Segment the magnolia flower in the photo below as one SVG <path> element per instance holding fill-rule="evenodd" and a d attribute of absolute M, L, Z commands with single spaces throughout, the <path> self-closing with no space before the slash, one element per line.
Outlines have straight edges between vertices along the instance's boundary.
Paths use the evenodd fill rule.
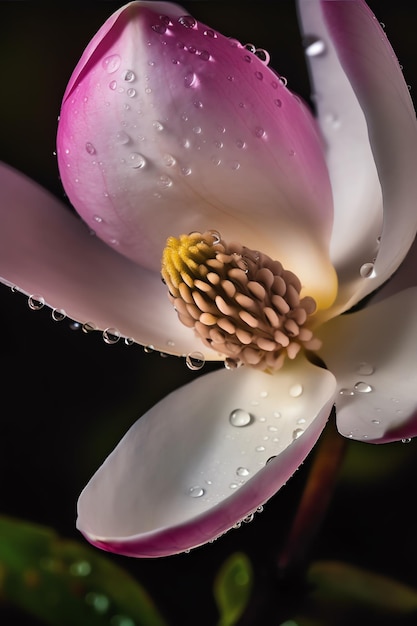
<path fill-rule="evenodd" d="M 396 58 L 379 23 L 363 1 L 299 0 L 298 7 L 317 108 L 317 119 L 269 66 L 267 52 L 244 46 L 201 24 L 174 3 L 132 2 L 112 15 L 90 42 L 75 69 L 64 96 L 58 131 L 58 162 L 65 191 L 88 228 L 32 182 L 4 166 L 2 170 L 2 220 L 0 258 L 3 281 L 43 300 L 56 311 L 64 309 L 71 318 L 103 330 L 108 337 L 121 335 L 165 353 L 182 356 L 193 369 L 207 360 L 223 360 L 226 367 L 202 376 L 162 400 L 135 423 L 84 490 L 79 501 L 78 527 L 90 542 L 106 550 L 134 556 L 159 556 L 180 552 L 216 538 L 262 506 L 288 480 L 316 443 L 335 403 L 340 434 L 362 441 L 386 442 L 416 435 L 416 303 L 412 249 L 406 262 L 366 309 L 341 315 L 385 283 L 399 267 L 411 247 L 417 227 L 416 197 L 417 127 L 411 99 Z"/>

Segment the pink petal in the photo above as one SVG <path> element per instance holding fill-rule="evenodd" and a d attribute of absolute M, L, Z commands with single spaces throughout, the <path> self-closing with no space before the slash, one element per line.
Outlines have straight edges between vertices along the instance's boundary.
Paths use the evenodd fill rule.
<path fill-rule="evenodd" d="M 237 43 L 193 20 L 174 5 L 167 5 L 162 9 L 155 3 L 133 3 L 118 13 L 93 41 L 74 74 L 62 106 L 58 135 L 58 154 L 61 176 L 68 195 L 77 210 L 102 239 L 145 267 L 157 270 L 166 237 L 196 230 L 218 230 L 225 240 L 236 240 L 281 260 L 286 267 L 299 275 L 306 288 L 322 299 L 321 306 L 329 305 L 335 294 L 334 272 L 328 260 L 328 248 L 332 219 L 331 191 L 320 138 L 313 118 L 304 106 L 260 59 Z"/>
<path fill-rule="evenodd" d="M 91 543 L 106 550 L 133 556 L 154 557 L 177 553 L 202 544 L 221 535 L 265 503 L 290 477 L 310 451 L 326 423 L 334 399 L 335 380 L 329 372 L 314 366 L 303 359 L 289 365 L 274 376 L 244 367 L 233 372 L 218 371 L 199 378 L 165 398 L 135 423 L 91 480 L 79 498 L 77 527 Z M 250 419 L 246 426 L 234 426 L 231 422 L 233 412 L 235 419 L 244 423 Z"/>
<path fill-rule="evenodd" d="M 344 436 L 364 441 L 380 443 L 417 435 L 417 370 L 415 365 L 417 346 L 417 288 L 412 288 L 358 312 L 338 317 L 325 324 L 317 333 L 324 343 L 319 353 L 330 370 L 337 378 L 339 393 L 336 403 L 338 429 Z"/>
<path fill-rule="evenodd" d="M 92 323 L 99 329 L 113 328 L 118 330 L 122 336 L 130 337 L 143 344 L 153 344 L 156 349 L 173 354 L 182 354 L 201 349 L 201 343 L 179 321 L 169 302 L 159 274 L 141 268 L 112 250 L 90 234 L 86 226 L 55 198 L 31 180 L 9 167 L 0 164 L 0 281 L 10 285 L 16 285 L 25 294 L 41 296 L 50 307 L 64 310 L 69 317 L 82 323 Z"/>
<path fill-rule="evenodd" d="M 413 240 L 417 225 L 414 199 L 417 193 L 415 166 L 417 159 L 417 124 L 409 92 L 397 60 L 382 28 L 365 3 L 360 0 L 344 1 L 298 0 L 304 31 L 310 42 L 317 37 L 316 46 L 306 47 L 315 86 L 320 124 L 328 146 L 328 160 L 335 201 L 335 226 L 332 239 L 331 251 L 341 284 L 338 303 L 343 308 L 347 308 L 382 284 L 400 264 Z M 383 196 L 383 211 L 384 227 L 382 232 L 381 187 Z M 365 274 L 371 274 L 366 280 L 360 275 Z M 380 246 L 376 239 L 382 234 Z M 373 272 L 372 264 L 377 256 Z"/>

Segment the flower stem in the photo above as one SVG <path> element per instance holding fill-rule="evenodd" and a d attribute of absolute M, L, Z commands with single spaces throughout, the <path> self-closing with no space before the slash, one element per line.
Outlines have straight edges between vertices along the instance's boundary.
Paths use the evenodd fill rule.
<path fill-rule="evenodd" d="M 334 419 L 330 419 L 319 441 L 318 446 L 291 530 L 278 559 L 278 567 L 281 575 L 289 576 L 295 575 L 303 566 L 308 556 L 309 549 L 324 519 L 332 497 L 340 469 L 343 463 L 348 442 L 346 438 L 340 435 L 336 428 Z"/>

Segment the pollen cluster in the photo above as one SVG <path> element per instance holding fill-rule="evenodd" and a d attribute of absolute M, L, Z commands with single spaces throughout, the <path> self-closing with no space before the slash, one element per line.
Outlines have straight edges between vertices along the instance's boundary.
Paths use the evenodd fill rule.
<path fill-rule="evenodd" d="M 302 348 L 314 351 L 321 346 L 309 326 L 309 318 L 316 310 L 315 300 L 308 296 L 300 298 L 301 282 L 295 274 L 283 268 L 281 263 L 260 252 L 252 250 L 239 244 L 226 244 L 214 230 L 203 233 L 195 232 L 175 238 L 169 237 L 162 259 L 162 277 L 169 290 L 169 297 L 177 312 L 180 321 L 186 326 L 194 329 L 205 345 L 238 365 L 243 364 L 267 371 L 280 370 L 286 358 L 294 359 Z"/>

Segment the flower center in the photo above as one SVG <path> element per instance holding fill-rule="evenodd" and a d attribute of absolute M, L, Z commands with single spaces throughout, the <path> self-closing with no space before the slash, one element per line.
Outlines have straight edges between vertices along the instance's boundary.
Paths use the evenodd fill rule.
<path fill-rule="evenodd" d="M 186 326 L 194 329 L 205 345 L 223 355 L 237 365 L 244 364 L 263 370 L 272 371 L 281 368 L 286 358 L 294 359 L 302 348 L 313 350 L 320 348 L 320 341 L 314 337 L 309 325 L 309 319 L 316 309 L 316 301 L 308 296 L 300 298 L 301 282 L 295 274 L 283 268 L 280 262 L 272 259 L 267 255 L 238 244 L 226 244 L 214 230 L 203 233 L 193 232 L 188 235 L 168 238 L 162 261 L 162 277 L 169 290 L 169 297 L 177 312 L 180 321 Z"/>

